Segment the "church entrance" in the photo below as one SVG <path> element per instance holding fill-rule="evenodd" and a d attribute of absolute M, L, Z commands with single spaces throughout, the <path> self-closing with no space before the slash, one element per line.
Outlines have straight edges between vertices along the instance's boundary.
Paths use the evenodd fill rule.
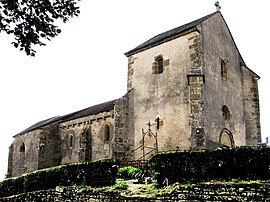
<path fill-rule="evenodd" d="M 227 129 L 223 129 L 220 135 L 219 142 L 222 146 L 228 147 L 231 148 L 235 146 L 235 145 L 232 133 Z"/>

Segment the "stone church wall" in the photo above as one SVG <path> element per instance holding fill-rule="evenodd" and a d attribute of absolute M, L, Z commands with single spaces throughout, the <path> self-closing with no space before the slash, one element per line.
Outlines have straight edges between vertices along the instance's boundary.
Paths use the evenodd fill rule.
<path fill-rule="evenodd" d="M 38 169 L 40 169 L 59 165 L 60 153 L 60 148 L 59 144 L 60 144 L 58 133 L 58 125 L 59 124 L 55 123 L 44 127 L 43 131 L 39 136 L 39 147 L 38 152 L 39 150 L 38 157 Z"/>
<path fill-rule="evenodd" d="M 130 91 L 116 102 L 114 112 L 115 110 L 115 137 L 113 145 L 113 157 L 120 160 L 134 160 L 134 136 L 131 134 L 134 134 L 133 117 L 133 111 L 134 103 L 133 90 Z"/>
<path fill-rule="evenodd" d="M 112 158 L 112 143 L 114 140 L 114 115 L 113 111 L 98 114 L 64 122 L 59 125 L 59 133 L 61 144 L 61 164 L 71 163 L 83 161 L 88 160 L 92 160 L 100 158 Z M 106 124 L 110 127 L 110 136 L 108 140 L 104 140 L 104 128 Z"/>
<path fill-rule="evenodd" d="M 236 146 L 246 145 L 245 137 L 246 131 L 245 127 L 243 99 L 242 86 L 241 80 L 242 74 L 240 68 L 241 57 L 227 27 L 219 13 L 203 22 L 200 28 L 203 39 L 202 44 L 204 52 L 204 58 L 205 64 L 204 68 L 205 78 L 205 92 L 204 109 L 205 129 L 207 148 L 215 147 L 219 143 L 221 131 L 225 129 L 231 132 Z M 229 110 L 229 117 L 225 118 L 222 109 L 225 105 Z M 221 66 L 222 61 L 226 71 L 223 76 Z"/>
<path fill-rule="evenodd" d="M 13 160 L 9 165 L 11 168 L 7 169 L 13 173 L 8 173 L 8 176 L 18 176 L 24 173 L 33 171 L 39 169 L 52 166 L 59 165 L 59 155 L 57 136 L 57 128 L 56 124 L 52 124 L 48 126 L 41 129 L 31 131 L 21 135 L 17 136 L 11 146 L 12 148 L 12 152 L 10 152 L 10 156 L 9 158 Z"/>
<path fill-rule="evenodd" d="M 22 135 L 16 137 L 12 144 L 12 148 L 13 152 L 9 155 L 12 155 L 12 172 L 11 176 L 18 176 L 26 172 L 28 172 L 39 169 L 38 168 L 38 152 L 37 148 L 39 148 L 39 140 L 37 136 L 38 136 L 41 131 L 39 130 L 35 130 Z M 25 149 L 21 148 L 25 147 Z"/>
<path fill-rule="evenodd" d="M 202 149 L 206 148 L 205 128 L 204 117 L 204 99 L 205 84 L 204 65 L 204 60 L 202 46 L 202 38 L 199 32 L 196 31 L 188 38 L 190 59 L 192 63 L 189 72 L 187 76 L 188 80 L 189 90 L 189 105 L 190 103 L 189 110 L 190 108 L 189 122 L 191 129 L 191 138 L 190 136 L 191 148 L 189 149 Z"/>
<path fill-rule="evenodd" d="M 190 148 L 189 103 L 189 88 L 187 80 L 187 75 L 192 65 L 189 48 L 190 43 L 188 39 L 193 36 L 193 33 L 184 33 L 183 36 L 135 54 L 129 57 L 129 61 L 128 88 L 134 90 L 134 107 L 135 149 L 140 146 L 140 142 L 142 138 L 142 129 L 148 130 L 147 123 L 150 121 L 152 125 L 151 129 L 153 133 L 157 133 L 159 151 L 165 150 L 186 149 Z M 163 73 L 157 74 L 153 72 L 153 65 L 155 62 L 155 57 L 162 56 L 164 60 L 164 69 Z M 136 159 L 143 155 L 142 154 L 140 149 L 136 154 Z M 158 130 L 156 121 L 159 116 L 160 122 L 160 126 Z M 151 147 L 153 142 L 149 141 L 152 144 L 146 145 Z"/>
<path fill-rule="evenodd" d="M 246 144 L 249 145 L 255 145 L 259 142 L 261 142 L 261 138 L 260 117 L 259 99 L 258 84 L 258 79 L 254 77 L 253 72 L 252 72 L 244 66 L 241 66 L 243 82 L 243 99 L 245 110 L 245 124 L 247 133 L 246 138 Z"/>

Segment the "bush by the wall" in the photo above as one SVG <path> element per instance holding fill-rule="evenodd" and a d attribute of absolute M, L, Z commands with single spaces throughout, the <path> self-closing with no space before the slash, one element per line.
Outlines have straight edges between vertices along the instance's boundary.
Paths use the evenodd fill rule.
<path fill-rule="evenodd" d="M 139 181 L 143 179 L 144 175 L 144 173 L 142 169 L 131 166 L 124 166 L 126 167 L 122 167 L 118 169 L 118 172 L 117 177 L 119 178 L 128 179 L 126 180 L 133 179 L 138 179 Z"/>
<path fill-rule="evenodd" d="M 43 190 L 54 188 L 57 186 L 68 186 L 76 184 L 79 185 L 86 185 L 95 187 L 100 186 L 105 186 L 114 184 L 116 179 L 117 173 L 117 166 L 118 162 L 113 159 L 104 159 L 100 160 L 79 163 L 69 164 L 41 170 L 35 171 L 31 173 L 25 174 L 19 177 L 14 178 L 10 178 L 0 182 L 0 197 L 8 196 L 30 191 Z"/>
<path fill-rule="evenodd" d="M 158 173 L 157 178 L 159 184 L 162 185 L 164 179 L 168 178 L 169 183 L 180 182 L 199 182 L 213 180 L 228 180 L 232 179 L 249 180 L 265 180 L 270 179 L 270 148 L 266 147 L 238 147 L 240 148 L 226 149 L 204 150 L 181 151 L 158 153 L 153 156 L 150 162 L 155 172 Z"/>

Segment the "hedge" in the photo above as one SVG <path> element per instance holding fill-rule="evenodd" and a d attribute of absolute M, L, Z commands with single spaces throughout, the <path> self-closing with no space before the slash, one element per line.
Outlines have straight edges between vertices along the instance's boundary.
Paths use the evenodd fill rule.
<path fill-rule="evenodd" d="M 169 183 L 182 182 L 200 182 L 214 180 L 223 180 L 227 181 L 232 179 L 247 180 L 266 180 L 270 179 L 270 148 L 266 147 L 238 147 L 240 148 L 226 149 L 204 150 L 178 151 L 158 153 L 151 158 L 150 163 L 155 173 L 156 171 L 158 184 L 162 185 L 165 179 L 168 179 Z"/>
<path fill-rule="evenodd" d="M 117 160 L 111 159 L 104 159 L 100 160 L 78 163 L 70 164 L 49 168 L 40 170 L 25 174 L 21 176 L 13 178 L 9 178 L 1 182 L 0 183 L 0 197 L 15 195 L 21 193 L 54 188 L 57 186 L 68 186 L 76 184 L 79 185 L 86 185 L 96 187 L 113 185 L 115 182 L 117 174 Z"/>

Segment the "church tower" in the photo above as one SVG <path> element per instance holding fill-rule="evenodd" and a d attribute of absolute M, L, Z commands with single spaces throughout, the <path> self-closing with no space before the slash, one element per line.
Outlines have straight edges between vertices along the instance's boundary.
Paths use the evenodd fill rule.
<path fill-rule="evenodd" d="M 125 54 L 128 58 L 128 91 L 132 92 L 133 108 L 133 123 L 135 148 L 144 147 L 135 151 L 135 160 L 156 151 L 213 148 L 220 146 L 231 147 L 245 145 L 256 145 L 260 142 L 259 111 L 259 107 L 252 109 L 254 113 L 250 112 L 245 102 L 247 90 L 256 86 L 256 80 L 260 77 L 246 67 L 243 71 L 243 60 L 233 39 L 229 29 L 220 12 L 219 11 L 184 25 L 158 35 L 133 49 Z M 247 131 L 248 120 L 252 119 L 256 126 L 251 131 Z M 152 135 L 146 135 L 145 131 L 150 131 Z M 253 113 L 254 117 L 250 117 Z"/>

